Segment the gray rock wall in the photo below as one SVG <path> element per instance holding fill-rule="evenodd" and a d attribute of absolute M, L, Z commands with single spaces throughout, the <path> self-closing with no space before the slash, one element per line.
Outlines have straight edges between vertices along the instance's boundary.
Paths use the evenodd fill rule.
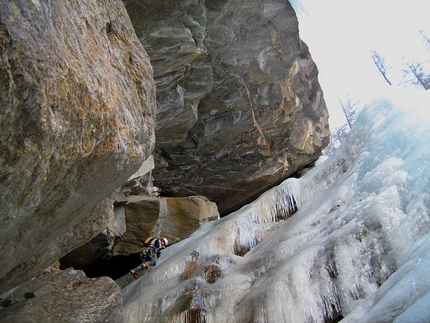
<path fill-rule="evenodd" d="M 34 276 L 65 254 L 103 230 L 102 222 L 90 216 L 90 212 L 108 195 L 128 179 L 148 157 L 154 146 L 155 88 L 149 59 L 135 34 L 122 1 L 107 0 L 102 2 L 93 0 L 75 2 L 46 0 L 38 1 L 0 1 L 0 105 L 1 111 L 0 128 L 0 258 L 0 292 L 7 290 Z"/>
<path fill-rule="evenodd" d="M 213 1 L 130 1 L 109 0 L 102 2 L 93 0 L 72 2 L 13 0 L 0 2 L 0 127 L 0 203 L 0 292 L 5 291 L 31 278 L 58 259 L 107 230 L 112 219 L 112 199 L 105 198 L 135 173 L 155 148 L 154 182 L 165 196 L 181 196 L 202 195 L 217 203 L 220 213 L 225 214 L 316 159 L 328 140 L 328 114 L 317 78 L 318 72 L 306 45 L 299 39 L 297 19 L 289 3 L 281 0 Z M 106 233 L 107 241 L 117 233 Z"/>
<path fill-rule="evenodd" d="M 138 36 L 151 58 L 157 90 L 156 152 L 155 159 L 154 182 L 165 196 L 202 195 L 217 203 L 220 213 L 224 214 L 236 208 L 276 183 L 316 160 L 327 143 L 329 135 L 328 114 L 317 77 L 318 72 L 306 46 L 299 38 L 298 24 L 294 10 L 287 1 L 274 0 L 226 1 L 129 1 L 125 3 Z"/>

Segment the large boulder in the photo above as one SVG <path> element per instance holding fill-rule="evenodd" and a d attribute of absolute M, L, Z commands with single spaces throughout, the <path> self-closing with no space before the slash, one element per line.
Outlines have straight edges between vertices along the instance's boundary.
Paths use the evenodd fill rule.
<path fill-rule="evenodd" d="M 127 226 L 127 230 L 118 240 L 113 249 L 112 255 L 125 255 L 136 252 L 142 251 L 143 242 L 148 236 L 166 237 L 170 243 L 177 239 L 181 240 L 187 238 L 199 228 L 204 223 L 209 221 L 218 219 L 219 215 L 217 207 L 215 203 L 209 201 L 206 197 L 200 196 L 194 196 L 179 198 L 159 198 L 147 196 L 130 196 L 128 204 L 125 207 L 125 215 Z"/>
<path fill-rule="evenodd" d="M 157 141 L 155 159 L 154 182 L 165 196 L 202 195 L 217 203 L 220 213 L 224 214 L 240 206 L 275 184 L 316 160 L 329 139 L 328 114 L 317 76 L 318 72 L 306 45 L 299 39 L 297 16 L 288 1 L 273 0 L 225 1 L 158 1 L 148 0 L 138 1 L 126 0 L 125 3 L 138 36 L 151 58 L 157 90 L 157 114 L 156 131 Z"/>
<path fill-rule="evenodd" d="M 45 274 L 18 287 L 2 302 L 4 307 L 0 312 L 0 323 L 43 322 L 47 323 L 61 322 L 66 323 L 99 322 L 120 323 L 124 322 L 123 308 L 121 290 L 113 280 L 107 277 L 88 279 L 82 271 L 69 269 L 65 271 L 53 271 Z"/>
<path fill-rule="evenodd" d="M 101 201 L 129 178 L 149 156 L 154 147 L 155 91 L 152 69 L 147 55 L 135 34 L 123 3 L 115 0 L 98 1 L 92 0 L 75 2 L 46 0 L 37 1 L 23 0 L 0 1 L 0 105 L 1 109 L 0 158 L 0 202 L 2 206 L 0 217 L 0 292 L 7 290 L 34 276 L 65 254 L 99 234 L 107 224 L 90 217 L 90 213 Z M 89 221 L 96 226 L 85 226 Z"/>

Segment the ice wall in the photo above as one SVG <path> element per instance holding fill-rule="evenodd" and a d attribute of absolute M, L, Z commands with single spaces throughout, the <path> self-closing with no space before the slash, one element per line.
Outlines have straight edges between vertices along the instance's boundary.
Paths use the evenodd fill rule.
<path fill-rule="evenodd" d="M 365 108 L 359 117 L 346 143 L 329 159 L 300 179 L 290 179 L 264 194 L 253 203 L 218 221 L 208 223 L 188 239 L 165 250 L 158 264 L 152 271 L 123 289 L 126 322 L 336 322 L 343 318 L 344 322 L 427 322 L 430 316 L 430 257 L 429 220 L 430 190 L 429 148 L 430 136 L 427 130 L 430 122 L 416 107 L 423 107 L 417 103 L 398 104 L 388 99 L 380 99 Z"/>

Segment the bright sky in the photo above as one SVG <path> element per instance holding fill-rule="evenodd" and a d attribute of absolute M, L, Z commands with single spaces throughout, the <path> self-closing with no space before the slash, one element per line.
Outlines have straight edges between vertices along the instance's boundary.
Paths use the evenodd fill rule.
<path fill-rule="evenodd" d="M 300 36 L 307 44 L 320 72 L 319 78 L 330 113 L 330 123 L 332 129 L 346 123 L 338 101 L 338 96 L 343 99 L 348 95 L 352 100 L 359 100 L 362 105 L 379 93 L 383 92 L 388 86 L 374 65 L 370 51 L 375 50 L 384 57 L 387 65 L 395 65 L 388 74 L 394 86 L 400 81 L 401 75 L 394 73 L 401 70 L 401 63 L 402 57 L 416 58 L 422 62 L 430 59 L 430 49 L 426 50 L 424 39 L 419 33 L 421 29 L 426 36 L 430 38 L 430 0 L 410 0 L 406 1 L 394 0 L 291 0 L 299 19 Z"/>

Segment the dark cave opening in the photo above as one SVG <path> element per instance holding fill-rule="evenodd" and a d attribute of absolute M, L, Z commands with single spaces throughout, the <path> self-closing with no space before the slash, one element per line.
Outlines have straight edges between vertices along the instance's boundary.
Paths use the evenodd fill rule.
<path fill-rule="evenodd" d="M 93 278 L 107 276 L 115 280 L 116 280 L 129 273 L 130 273 L 130 270 L 138 266 L 141 262 L 140 253 L 136 253 L 125 256 L 121 255 L 102 259 L 90 265 L 80 268 L 74 268 L 76 269 L 80 269 L 84 271 L 88 278 Z"/>

